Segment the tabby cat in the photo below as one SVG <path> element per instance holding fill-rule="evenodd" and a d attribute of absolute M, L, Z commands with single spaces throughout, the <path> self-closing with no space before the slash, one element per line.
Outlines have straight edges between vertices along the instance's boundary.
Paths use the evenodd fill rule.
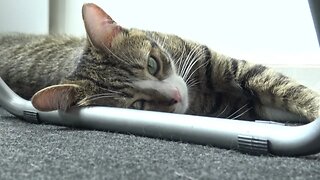
<path fill-rule="evenodd" d="M 251 120 L 253 119 L 311 121 L 320 116 L 320 95 L 295 81 L 262 65 L 252 64 L 244 60 L 237 60 L 217 53 L 206 46 L 182 39 L 178 36 L 136 29 L 127 29 L 117 24 L 99 7 L 92 3 L 83 5 L 82 12 L 87 38 L 80 38 L 58 35 L 41 35 L 10 34 L 0 36 L 0 75 L 7 84 L 19 95 L 27 99 L 31 99 L 34 106 L 40 111 L 67 110 L 71 107 L 82 106 L 106 106 L 138 109 L 219 117 L 223 118 Z"/>

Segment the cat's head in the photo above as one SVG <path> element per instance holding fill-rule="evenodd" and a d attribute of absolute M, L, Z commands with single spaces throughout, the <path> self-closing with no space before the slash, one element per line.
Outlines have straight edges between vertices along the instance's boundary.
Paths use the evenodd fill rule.
<path fill-rule="evenodd" d="M 187 69 L 191 72 L 191 67 L 189 68 L 182 63 L 183 59 L 180 53 L 180 61 L 173 58 L 177 57 L 174 51 L 177 51 L 183 47 L 183 41 L 177 37 L 175 42 L 168 40 L 171 50 L 164 48 L 169 45 L 164 42 L 165 36 L 161 44 L 159 38 L 161 36 L 156 33 L 133 29 L 126 29 L 114 22 L 111 17 L 104 12 L 101 8 L 93 4 L 85 4 L 83 7 L 83 18 L 88 38 L 89 43 L 74 74 L 63 84 L 48 87 L 39 91 L 33 96 L 32 101 L 33 105 L 38 109 L 44 111 L 48 111 L 60 109 L 66 110 L 71 106 L 106 106 L 149 110 L 169 112 L 183 113 L 187 110 L 189 102 L 188 95 L 188 90 L 186 80 L 187 76 L 181 74 L 186 74 Z"/>

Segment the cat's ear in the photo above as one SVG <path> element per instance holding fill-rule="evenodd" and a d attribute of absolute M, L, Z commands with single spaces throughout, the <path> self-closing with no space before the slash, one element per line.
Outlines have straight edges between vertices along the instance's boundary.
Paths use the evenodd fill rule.
<path fill-rule="evenodd" d="M 72 84 L 64 84 L 60 85 L 55 85 L 47 87 L 39 91 L 33 96 L 31 101 L 34 107 L 40 111 L 66 110 L 71 106 L 75 104 L 76 103 L 78 90 L 80 89 L 78 85 Z"/>
<path fill-rule="evenodd" d="M 88 37 L 93 46 L 101 50 L 105 48 L 105 47 L 110 48 L 113 40 L 119 33 L 123 31 L 123 29 L 121 26 L 117 25 L 115 21 L 105 12 L 99 7 L 96 5 L 92 3 L 87 3 L 89 4 L 84 4 L 82 8 L 82 14 L 85 27 Z"/>

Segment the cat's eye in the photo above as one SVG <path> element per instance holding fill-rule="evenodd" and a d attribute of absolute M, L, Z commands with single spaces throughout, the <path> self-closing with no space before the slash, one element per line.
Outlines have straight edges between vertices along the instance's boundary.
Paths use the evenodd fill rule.
<path fill-rule="evenodd" d="M 131 106 L 131 108 L 140 110 L 144 110 L 145 106 L 145 100 L 138 100 L 134 102 Z"/>
<path fill-rule="evenodd" d="M 153 75 L 156 75 L 159 70 L 159 65 L 157 60 L 152 56 L 150 56 L 148 60 L 148 71 L 151 75 L 155 76 Z"/>

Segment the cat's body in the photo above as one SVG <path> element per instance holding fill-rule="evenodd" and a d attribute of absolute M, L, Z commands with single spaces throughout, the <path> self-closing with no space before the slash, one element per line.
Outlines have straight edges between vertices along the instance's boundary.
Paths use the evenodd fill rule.
<path fill-rule="evenodd" d="M 96 6 L 89 4 L 84 7 L 83 13 L 89 41 L 85 39 L 62 36 L 44 36 L 16 35 L 0 37 L 0 75 L 8 85 L 24 98 L 29 98 L 36 93 L 32 100 L 35 106 L 41 110 L 66 109 L 71 106 L 99 105 L 193 114 L 236 119 L 248 119 L 293 120 L 298 121 L 307 120 L 312 121 L 320 115 L 320 98 L 319 94 L 264 66 L 251 64 L 246 61 L 241 61 L 224 56 L 212 51 L 208 47 L 184 40 L 176 36 L 134 29 L 127 30 L 115 24 L 109 16 Z M 102 18 L 106 23 L 103 28 L 99 29 L 99 22 Z M 62 84 L 58 86 L 51 85 Z"/>
<path fill-rule="evenodd" d="M 59 84 L 62 78 L 65 77 L 75 70 L 77 64 L 82 53 L 83 48 L 86 43 L 86 39 L 82 39 L 63 36 L 55 36 L 16 34 L 9 34 L 0 36 L 0 55 L 1 59 L 0 64 L 0 77 L 19 95 L 26 99 L 30 99 L 36 92 L 50 85 Z"/>

